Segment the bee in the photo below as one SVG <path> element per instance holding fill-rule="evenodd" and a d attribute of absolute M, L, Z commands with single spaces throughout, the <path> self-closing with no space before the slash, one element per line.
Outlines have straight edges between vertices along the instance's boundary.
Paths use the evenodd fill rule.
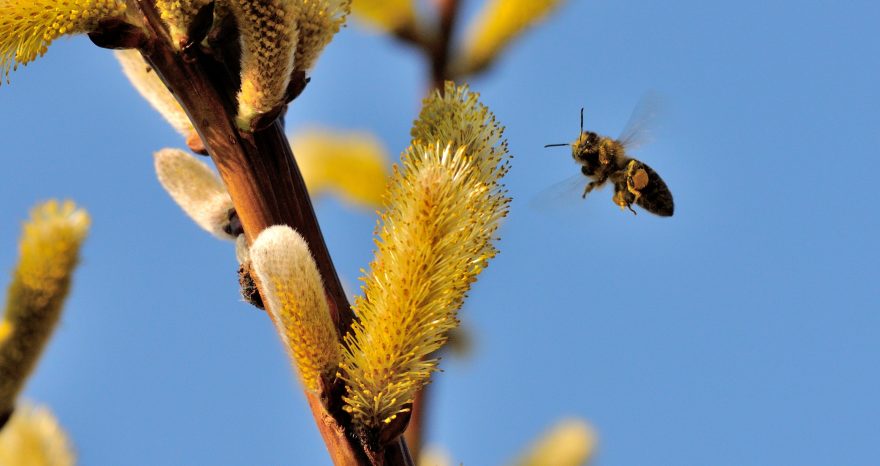
<path fill-rule="evenodd" d="M 582 195 L 583 199 L 592 191 L 610 181 L 614 187 L 613 202 L 623 209 L 627 209 L 636 214 L 631 204 L 635 204 L 654 214 L 665 217 L 672 216 L 674 211 L 673 197 L 666 184 L 656 172 L 646 164 L 634 158 L 628 156 L 626 150 L 633 138 L 627 137 L 615 139 L 584 130 L 584 111 L 582 107 L 580 117 L 580 131 L 578 139 L 571 143 L 549 144 L 544 147 L 571 146 L 573 160 L 580 165 L 582 174 L 592 180 L 585 187 Z"/>

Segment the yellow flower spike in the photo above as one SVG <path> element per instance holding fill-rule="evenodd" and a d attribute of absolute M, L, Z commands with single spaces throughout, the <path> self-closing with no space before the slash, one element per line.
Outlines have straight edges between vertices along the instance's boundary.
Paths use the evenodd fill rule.
<path fill-rule="evenodd" d="M 297 70 L 306 71 L 310 70 L 325 47 L 344 24 L 351 7 L 351 0 L 294 0 L 298 7 L 299 11 L 297 23 L 299 32 L 299 43 L 296 49 L 295 64 Z"/>
<path fill-rule="evenodd" d="M 9 70 L 16 70 L 19 64 L 24 65 L 43 55 L 53 41 L 63 35 L 91 32 L 100 21 L 123 16 L 126 10 L 125 2 L 120 0 L 1 0 L 0 5 L 0 69 L 8 81 Z"/>
<path fill-rule="evenodd" d="M 156 7 L 162 18 L 168 25 L 174 48 L 179 46 L 188 38 L 190 24 L 195 19 L 201 8 L 211 3 L 214 0 L 156 0 Z"/>
<path fill-rule="evenodd" d="M 569 419 L 559 423 L 543 435 L 519 460 L 514 463 L 515 466 L 581 466 L 587 464 L 595 451 L 596 435 L 593 429 L 584 421 L 577 419 Z"/>
<path fill-rule="evenodd" d="M 304 239 L 289 226 L 273 226 L 261 232 L 250 248 L 250 256 L 252 267 L 259 281 L 278 332 L 296 366 L 305 387 L 315 393 L 321 389 L 322 381 L 330 381 L 336 372 L 341 358 L 341 352 L 335 328 L 333 324 L 320 274 Z"/>
<path fill-rule="evenodd" d="M 9 466 L 73 466 L 75 462 L 75 456 L 70 441 L 56 419 L 47 408 L 20 404 L 16 409 L 13 415 L 0 433 L 0 465 Z"/>
<path fill-rule="evenodd" d="M 527 29 L 541 21 L 562 4 L 564 0 L 488 0 L 470 27 L 464 42 L 463 61 L 463 69 L 470 72 L 482 69 L 487 65 L 497 56 L 517 37 Z"/>
<path fill-rule="evenodd" d="M 437 360 L 428 358 L 446 342 L 448 332 L 458 324 L 456 315 L 470 286 L 497 251 L 492 244 L 502 217 L 506 215 L 509 201 L 500 181 L 508 169 L 506 143 L 500 140 L 503 131 L 487 108 L 477 101 L 477 95 L 449 83 L 443 96 L 436 94 L 425 101 L 423 110 L 413 129 L 414 142 L 402 158 L 401 167 L 395 166 L 385 197 L 386 208 L 377 231 L 377 250 L 368 275 L 364 279 L 364 296 L 356 299 L 354 306 L 359 319 L 345 338 L 347 346 L 340 372 L 346 383 L 345 408 L 361 428 L 379 429 L 407 411 L 416 391 L 428 383 L 431 373 L 437 369 Z"/>
<path fill-rule="evenodd" d="M 377 139 L 369 133 L 353 132 L 348 133 L 325 130 L 311 130 L 292 137 L 292 142 L 296 159 L 310 193 L 314 196 L 327 192 L 337 193 L 348 202 L 365 207 L 376 208 L 381 205 L 388 178 L 388 158 L 387 151 Z"/>
<path fill-rule="evenodd" d="M 352 0 L 352 13 L 361 19 L 385 31 L 393 32 L 404 26 L 415 23 L 416 19 L 415 10 L 412 0 Z"/>
<path fill-rule="evenodd" d="M 168 122 L 178 132 L 185 137 L 189 138 L 194 134 L 195 130 L 189 118 L 181 106 L 159 77 L 146 62 L 138 51 L 133 49 L 114 51 L 115 55 L 122 67 L 123 72 L 135 88 Z"/>
<path fill-rule="evenodd" d="M 229 0 L 228 5 L 236 18 L 239 29 L 242 53 L 241 64 L 241 87 L 238 97 L 238 108 L 237 124 L 241 129 L 249 130 L 252 120 L 258 116 L 272 111 L 285 103 L 285 96 L 294 68 L 294 54 L 297 49 L 298 37 L 297 23 L 299 0 Z"/>
<path fill-rule="evenodd" d="M 73 271 L 78 262 L 80 248 L 86 236 L 90 222 L 87 213 L 70 202 L 49 201 L 33 209 L 30 220 L 25 224 L 19 247 L 20 257 L 7 293 L 5 313 L 2 319 L 8 326 L 8 334 L 0 344 L 0 414 L 8 412 L 14 404 L 15 398 L 35 365 L 59 318 L 64 301 L 68 293 Z"/>
<path fill-rule="evenodd" d="M 431 373 L 437 369 L 438 361 L 429 357 L 447 341 L 447 333 L 458 325 L 457 314 L 471 285 L 497 251 L 492 244 L 502 217 L 506 215 L 509 201 L 498 181 L 507 168 L 497 163 L 494 170 L 484 170 L 484 161 L 479 160 L 465 147 L 455 148 L 438 144 L 424 145 L 415 142 L 404 155 L 401 167 L 395 167 L 386 197 L 386 207 L 378 232 L 377 251 L 369 274 L 364 279 L 364 296 L 356 298 L 355 307 L 359 319 L 345 338 L 347 348 L 342 366 L 347 385 L 346 408 L 360 427 L 377 429 L 407 410 L 417 390 L 428 383 Z"/>
<path fill-rule="evenodd" d="M 208 165 L 189 154 L 179 149 L 165 148 L 154 155 L 155 168 L 160 183 L 172 198 L 196 224 L 219 239 L 236 240 L 230 229 L 230 214 L 233 209 L 233 203 L 223 183 Z"/>

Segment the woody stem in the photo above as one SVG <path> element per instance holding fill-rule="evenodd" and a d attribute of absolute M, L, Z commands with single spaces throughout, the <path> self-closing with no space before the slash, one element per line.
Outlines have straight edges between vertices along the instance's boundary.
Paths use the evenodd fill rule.
<path fill-rule="evenodd" d="M 138 47 L 144 57 L 174 94 L 190 118 L 227 187 L 249 243 L 264 229 L 274 225 L 288 225 L 300 233 L 306 240 L 323 279 L 331 312 L 340 340 L 348 332 L 354 317 L 324 240 L 302 177 L 280 120 L 252 133 L 240 131 L 235 123 L 237 86 L 234 78 L 222 63 L 195 47 L 185 53 L 175 51 L 152 0 L 137 0 L 148 39 Z M 365 448 L 355 437 L 345 415 L 338 409 L 328 413 L 327 406 L 339 407 L 338 390 L 327 389 L 323 394 L 305 393 L 314 417 L 335 465 L 340 466 L 360 466 L 373 465 L 365 453 Z M 386 453 L 411 462 L 404 443 L 389 446 Z"/>

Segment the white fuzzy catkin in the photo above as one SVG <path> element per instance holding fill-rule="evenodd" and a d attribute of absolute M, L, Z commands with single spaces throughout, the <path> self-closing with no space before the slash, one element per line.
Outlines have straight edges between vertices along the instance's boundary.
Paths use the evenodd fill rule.
<path fill-rule="evenodd" d="M 305 241 L 301 235 L 288 226 L 273 226 L 261 232 L 250 248 L 251 265 L 261 286 L 267 309 L 272 315 L 277 330 L 291 357 L 295 362 L 304 385 L 311 391 L 316 392 L 321 389 L 321 381 L 333 376 L 342 357 L 336 331 L 332 321 L 320 274 Z"/>
<path fill-rule="evenodd" d="M 121 65 L 124 73 L 138 92 L 149 102 L 151 106 L 161 114 L 175 130 L 185 137 L 191 137 L 195 130 L 190 120 L 181 106 L 156 73 L 146 62 L 138 51 L 133 49 L 115 51 L 114 54 Z"/>
<path fill-rule="evenodd" d="M 241 234 L 236 238 L 235 243 L 235 251 L 236 257 L 239 263 L 244 265 L 250 263 L 250 253 L 248 243 L 245 235 Z"/>
<path fill-rule="evenodd" d="M 208 165 L 182 150 L 167 148 L 155 153 L 155 167 L 159 181 L 173 199 L 195 223 L 218 238 L 229 240 L 237 239 L 223 230 L 229 225 L 229 214 L 234 205 L 223 183 Z"/>

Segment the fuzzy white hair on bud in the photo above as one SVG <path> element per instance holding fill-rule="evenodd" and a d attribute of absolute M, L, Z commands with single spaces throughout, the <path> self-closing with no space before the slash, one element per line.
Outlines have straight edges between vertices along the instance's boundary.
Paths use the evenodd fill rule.
<path fill-rule="evenodd" d="M 237 239 L 229 232 L 230 214 L 233 208 L 232 201 L 223 183 L 208 165 L 182 150 L 167 148 L 155 153 L 155 167 L 159 181 L 172 198 L 192 220 L 202 228 L 218 238 L 228 240 Z"/>

